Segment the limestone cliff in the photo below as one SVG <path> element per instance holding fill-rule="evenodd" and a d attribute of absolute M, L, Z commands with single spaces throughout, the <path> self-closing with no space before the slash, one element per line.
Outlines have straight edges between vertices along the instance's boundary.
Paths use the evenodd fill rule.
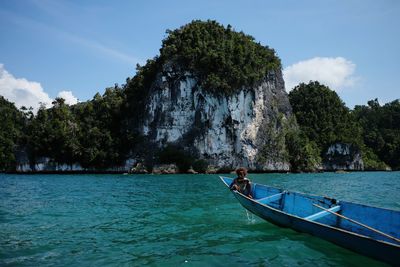
<path fill-rule="evenodd" d="M 284 155 L 286 152 L 282 146 L 265 151 L 265 145 L 278 143 L 277 139 L 284 140 L 284 125 L 288 118 L 292 116 L 291 109 L 280 70 L 270 71 L 258 85 L 251 87 L 243 87 L 235 93 L 226 94 L 222 93 L 216 94 L 202 88 L 196 76 L 189 72 L 181 69 L 177 64 L 169 63 L 163 65 L 162 71 L 157 74 L 154 82 L 150 89 L 148 99 L 143 117 L 143 123 L 140 127 L 141 134 L 159 149 L 171 144 L 179 145 L 196 157 L 207 160 L 209 164 L 217 168 L 225 168 L 232 169 L 238 166 L 244 166 L 255 171 L 277 170 L 282 171 L 289 171 L 289 164 Z"/>

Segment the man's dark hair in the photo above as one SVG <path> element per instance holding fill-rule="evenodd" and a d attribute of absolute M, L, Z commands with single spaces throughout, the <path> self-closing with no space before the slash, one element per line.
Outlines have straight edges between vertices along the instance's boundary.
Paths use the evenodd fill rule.
<path fill-rule="evenodd" d="M 239 176 L 241 172 L 243 172 L 245 177 L 247 174 L 247 169 L 243 167 L 241 167 L 236 170 L 236 174 Z"/>

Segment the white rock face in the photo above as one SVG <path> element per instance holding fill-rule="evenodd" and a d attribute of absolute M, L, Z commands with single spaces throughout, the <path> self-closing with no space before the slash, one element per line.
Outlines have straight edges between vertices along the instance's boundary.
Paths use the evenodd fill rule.
<path fill-rule="evenodd" d="M 19 162 L 16 169 L 17 172 L 65 172 L 88 171 L 97 171 L 94 169 L 87 169 L 83 168 L 80 164 L 76 163 L 71 165 L 67 164 L 62 164 L 54 162 L 51 158 L 46 157 L 38 158 L 34 166 L 32 166 L 27 162 Z M 112 172 L 129 172 L 132 167 L 136 162 L 134 159 L 127 159 L 122 166 L 116 166 L 109 168 L 103 171 Z"/>
<path fill-rule="evenodd" d="M 268 138 L 262 130 L 270 126 L 276 127 L 274 118 L 281 114 L 286 117 L 291 115 L 291 110 L 280 73 L 270 75 L 259 86 L 252 88 L 244 88 L 234 95 L 217 95 L 207 92 L 200 87 L 195 77 L 187 73 L 177 78 L 172 69 L 168 69 L 163 75 L 159 77 L 151 90 L 142 128 L 142 133 L 158 146 L 162 147 L 170 143 L 180 144 L 187 148 L 194 150 L 203 158 L 208 160 L 211 164 L 220 167 L 231 167 L 244 166 L 254 170 L 289 170 L 289 163 L 270 158 L 264 162 L 260 162 L 257 158 L 260 149 L 265 143 Z"/>
<path fill-rule="evenodd" d="M 360 151 L 354 147 L 350 144 L 342 143 L 335 143 L 330 146 L 325 154 L 323 165 L 324 170 L 364 170 L 364 165 Z"/>
<path fill-rule="evenodd" d="M 332 144 L 328 149 L 326 153 L 328 155 L 332 155 L 337 154 L 344 155 L 342 156 L 350 155 L 350 147 L 348 144 L 336 143 L 334 144 Z"/>

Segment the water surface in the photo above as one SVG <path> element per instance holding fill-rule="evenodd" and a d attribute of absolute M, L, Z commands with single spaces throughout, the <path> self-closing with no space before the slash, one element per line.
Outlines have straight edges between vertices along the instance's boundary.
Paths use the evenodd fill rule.
<path fill-rule="evenodd" d="M 0 174 L 0 266 L 133 266 L 142 265 L 165 266 L 321 266 L 385 266 L 384 264 L 337 246 L 313 236 L 278 227 L 247 213 L 238 203 L 216 175 L 10 175 Z M 249 174 L 252 181 L 291 190 L 334 197 L 343 200 L 400 210 L 400 172 L 358 172 L 345 174 L 326 173 L 318 174 Z"/>

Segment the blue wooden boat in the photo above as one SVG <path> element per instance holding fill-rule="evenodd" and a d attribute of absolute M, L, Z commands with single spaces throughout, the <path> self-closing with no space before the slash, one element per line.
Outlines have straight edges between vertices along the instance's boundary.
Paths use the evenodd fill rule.
<path fill-rule="evenodd" d="M 235 197 L 243 207 L 258 216 L 276 225 L 291 228 L 297 231 L 314 235 L 359 253 L 396 266 L 400 266 L 400 211 L 386 209 L 337 200 L 330 198 L 288 191 L 260 184 L 252 183 L 253 199 L 246 196 L 236 191 L 232 191 Z M 220 177 L 228 188 L 234 179 L 226 177 Z"/>

